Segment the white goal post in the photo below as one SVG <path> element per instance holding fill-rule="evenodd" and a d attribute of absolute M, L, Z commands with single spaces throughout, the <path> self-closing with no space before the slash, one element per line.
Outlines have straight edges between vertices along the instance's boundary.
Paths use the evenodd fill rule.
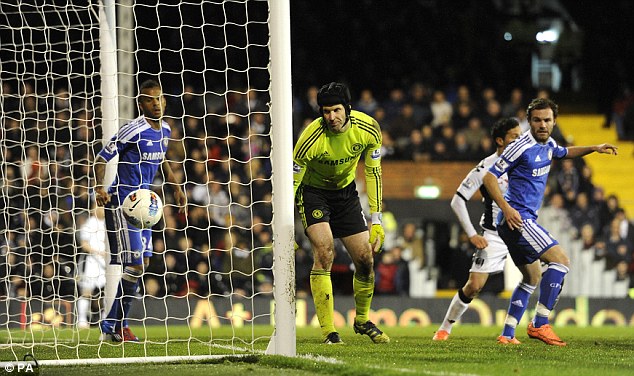
<path fill-rule="evenodd" d="M 218 357 L 257 354 L 296 355 L 295 311 L 294 213 L 292 191 L 292 104 L 289 0 L 211 0 L 185 1 L 107 0 L 80 2 L 61 0 L 42 3 L 36 0 L 2 1 L 0 7 L 0 362 L 19 361 L 32 354 L 42 366 L 115 363 L 197 361 Z M 139 84 L 148 78 L 160 82 L 168 103 L 165 119 L 173 130 L 167 157 L 188 195 L 188 215 L 178 215 L 170 186 L 157 176 L 152 187 L 165 202 L 164 218 L 153 230 L 153 253 L 128 319 L 130 327 L 141 340 L 138 344 L 100 341 L 99 321 L 114 299 L 122 266 L 109 264 L 104 226 L 93 199 L 94 157 L 120 126 L 138 116 L 135 101 Z M 105 182 L 113 181 L 116 161 L 108 164 Z"/>

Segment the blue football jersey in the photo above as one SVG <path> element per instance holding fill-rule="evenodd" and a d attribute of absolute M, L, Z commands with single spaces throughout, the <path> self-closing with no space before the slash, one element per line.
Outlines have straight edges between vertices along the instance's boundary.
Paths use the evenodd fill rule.
<path fill-rule="evenodd" d="M 166 154 L 171 133 L 171 129 L 166 122 L 162 121 L 160 130 L 153 129 L 142 115 L 121 127 L 99 154 L 104 160 L 109 161 L 117 155 L 119 156 L 115 178 L 107 193 L 117 195 L 120 204 L 130 191 L 142 188 L 149 188 L 160 165 L 163 161 Z"/>
<path fill-rule="evenodd" d="M 506 201 L 519 212 L 523 219 L 536 219 L 538 210 L 541 206 L 551 166 L 552 160 L 564 158 L 568 152 L 567 148 L 559 146 L 554 139 L 550 138 L 545 144 L 538 143 L 529 130 L 510 144 L 506 148 L 497 160 L 489 170 L 494 175 L 498 178 L 507 172 L 508 177 L 508 189 L 505 195 Z"/>

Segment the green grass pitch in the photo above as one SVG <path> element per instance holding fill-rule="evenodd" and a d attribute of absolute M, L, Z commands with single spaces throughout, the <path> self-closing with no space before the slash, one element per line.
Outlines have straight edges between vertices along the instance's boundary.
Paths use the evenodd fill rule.
<path fill-rule="evenodd" d="M 184 326 L 166 328 L 152 327 L 146 330 L 133 328 L 138 335 L 144 334 L 149 340 L 139 343 L 114 344 L 98 342 L 98 329 L 80 331 L 64 330 L 57 331 L 58 343 L 52 342 L 53 331 L 34 332 L 28 336 L 19 331 L 11 332 L 13 346 L 8 346 L 8 333 L 2 332 L 0 351 L 0 361 L 12 360 L 31 352 L 37 359 L 117 357 L 147 357 L 161 355 L 210 354 L 227 355 L 216 359 L 196 363 L 84 365 L 64 366 L 41 366 L 39 375 L 133 375 L 137 376 L 196 375 L 402 375 L 576 375 L 634 375 L 634 330 L 630 327 L 560 327 L 555 330 L 569 345 L 565 347 L 552 347 L 527 337 L 524 329 L 518 329 L 518 338 L 523 344 L 516 346 L 497 344 L 495 339 L 500 332 L 500 327 L 484 327 L 476 325 L 456 325 L 448 342 L 431 341 L 436 325 L 424 327 L 400 327 L 384 328 L 393 340 L 388 345 L 375 345 L 365 336 L 355 335 L 351 328 L 340 328 L 345 345 L 320 345 L 319 328 L 297 328 L 297 358 L 263 355 L 272 329 L 264 326 L 235 329 L 228 327 L 216 328 L 210 333 L 209 328 L 191 332 L 193 340 L 187 341 L 191 330 Z M 32 338 L 42 344 L 32 347 L 20 343 L 30 343 Z"/>

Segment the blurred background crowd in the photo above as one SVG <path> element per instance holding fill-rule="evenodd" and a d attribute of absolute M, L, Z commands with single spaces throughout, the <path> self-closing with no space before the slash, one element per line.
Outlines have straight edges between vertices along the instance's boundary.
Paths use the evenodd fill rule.
<path fill-rule="evenodd" d="M 188 84 L 182 96 L 169 96 L 166 121 L 172 126 L 173 139 L 168 156 L 188 195 L 188 216 L 178 214 L 158 175 L 153 188 L 165 198 L 165 215 L 154 231 L 154 254 L 144 279 L 143 293 L 155 297 L 238 293 L 247 296 L 272 290 L 272 211 L 270 119 L 265 95 L 255 90 L 228 93 L 226 97 L 208 94 Z M 82 233 L 89 218 L 94 217 L 91 165 L 102 144 L 97 110 L 60 89 L 53 97 L 36 93 L 26 84 L 16 96 L 17 88 L 6 86 L 2 110 L 6 112 L 2 144 L 1 202 L 7 214 L 0 218 L 1 295 L 74 300 L 86 255 L 93 253 L 95 246 Z M 518 88 L 500 94 L 494 87 L 475 88 L 463 84 L 450 91 L 418 83 L 379 94 L 365 88 L 353 88 L 353 108 L 374 116 L 382 124 L 384 164 L 392 160 L 476 162 L 495 151 L 488 130 L 502 116 L 517 117 L 526 128 L 525 107 L 532 97 L 551 95 L 546 89 L 534 92 Z M 633 280 L 634 227 L 614 195 L 605 198 L 602 188 L 594 184 L 590 167 L 580 159 L 554 163 L 541 217 L 554 218 L 597 259 L 604 259 L 606 268 L 617 271 L 619 280 Z M 473 250 L 463 231 L 427 231 L 422 220 L 400 218 L 387 207 L 384 216 L 387 234 L 385 251 L 376 257 L 376 294 L 410 295 L 411 267 L 430 270 L 438 289 L 459 288 L 466 280 Z M 293 109 L 295 138 L 303 126 L 319 116 L 314 85 L 295 95 Z M 295 234 L 301 246 L 295 255 L 298 296 L 310 294 L 308 274 L 312 266 L 311 249 L 298 223 Z M 336 290 L 351 294 L 352 263 L 339 242 L 332 276 Z M 564 146 L 569 140 L 558 131 L 553 136 Z M 502 283 L 490 283 L 490 292 L 501 292 Z M 457 229 L 456 222 L 446 226 Z M 365 200 L 361 182 L 361 198 Z"/>

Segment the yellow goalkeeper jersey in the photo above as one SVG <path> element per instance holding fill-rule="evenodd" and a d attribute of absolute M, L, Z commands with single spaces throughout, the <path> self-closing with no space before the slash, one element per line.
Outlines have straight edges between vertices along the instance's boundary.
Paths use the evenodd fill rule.
<path fill-rule="evenodd" d="M 365 171 L 366 187 L 371 213 L 381 212 L 382 200 L 381 153 L 382 136 L 379 124 L 376 120 L 364 113 L 352 110 L 350 116 L 350 126 L 344 133 L 335 133 L 330 130 L 321 117 L 315 120 L 307 126 L 301 134 L 295 146 L 293 154 L 294 160 L 294 193 L 301 184 L 327 190 L 336 190 L 344 188 L 355 180 L 358 163 L 361 157 L 365 156 Z"/>

